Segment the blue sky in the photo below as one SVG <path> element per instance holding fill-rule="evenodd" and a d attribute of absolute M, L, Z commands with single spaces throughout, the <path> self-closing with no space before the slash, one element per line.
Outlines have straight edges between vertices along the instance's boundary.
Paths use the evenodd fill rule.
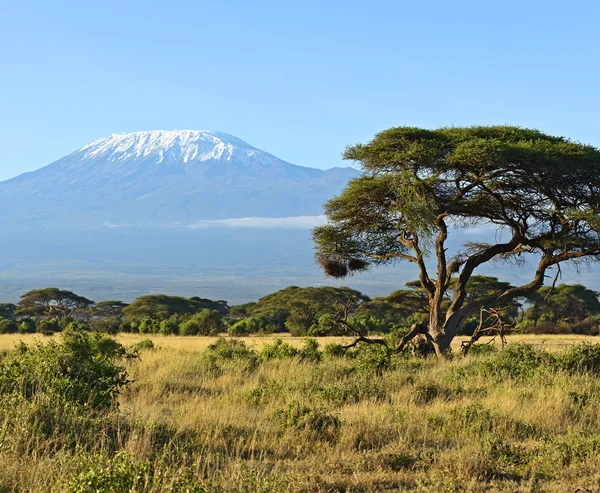
<path fill-rule="evenodd" d="M 599 1 L 505 1 L 309 1 L 299 2 L 263 1 L 116 1 L 88 2 L 4 0 L 0 7 L 0 180 L 47 164 L 93 140 L 112 133 L 153 129 L 208 129 L 231 133 L 292 163 L 323 168 L 344 164 L 339 156 L 346 145 L 370 139 L 374 133 L 391 126 L 410 125 L 427 127 L 506 123 L 532 127 L 600 146 L 600 58 Z"/>

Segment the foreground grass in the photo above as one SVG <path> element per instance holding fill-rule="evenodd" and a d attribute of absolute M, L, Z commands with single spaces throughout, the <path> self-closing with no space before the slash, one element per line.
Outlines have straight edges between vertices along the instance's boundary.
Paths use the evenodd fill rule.
<path fill-rule="evenodd" d="M 379 352 L 367 350 L 354 358 L 322 357 L 320 361 L 297 357 L 265 359 L 248 352 L 231 355 L 189 347 L 177 349 L 164 342 L 184 339 L 159 337 L 159 349 L 142 350 L 140 358 L 126 363 L 133 382 L 121 396 L 119 409 L 108 416 L 90 433 L 90 424 L 76 424 L 79 437 L 72 446 L 61 434 L 50 440 L 32 432 L 38 421 L 23 421 L 22 429 L 0 434 L 0 491 L 226 491 L 476 491 L 597 491 L 600 485 L 600 362 L 594 352 L 591 357 L 596 367 L 560 366 L 544 359 L 543 353 L 517 346 L 517 351 L 459 358 L 449 361 L 383 358 Z"/>

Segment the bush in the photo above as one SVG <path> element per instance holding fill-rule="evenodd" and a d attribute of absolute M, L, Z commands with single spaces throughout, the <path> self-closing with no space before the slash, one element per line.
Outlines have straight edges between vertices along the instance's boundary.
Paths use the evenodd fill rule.
<path fill-rule="evenodd" d="M 97 492 L 128 493 L 134 491 L 144 491 L 152 477 L 153 470 L 150 461 L 139 461 L 125 453 L 118 453 L 113 458 L 103 460 L 99 458 L 85 465 L 82 472 L 66 485 L 65 491 L 71 493 L 88 493 Z"/>
<path fill-rule="evenodd" d="M 203 309 L 198 313 L 194 315 L 180 325 L 179 330 L 179 334 L 183 336 L 190 335 L 218 335 L 223 326 L 221 314 L 216 310 Z"/>
<path fill-rule="evenodd" d="M 543 369 L 548 368 L 553 366 L 555 362 L 555 357 L 542 349 L 536 348 L 530 345 L 521 343 L 509 343 L 505 349 L 494 354 L 492 357 L 481 362 L 481 368 L 484 374 L 494 377 L 506 377 L 516 379 L 526 379 Z"/>
<path fill-rule="evenodd" d="M 65 330 L 62 335 L 62 343 L 51 342 L 30 347 L 22 344 L 5 359 L 0 366 L 0 396 L 10 395 L 27 400 L 38 394 L 46 394 L 62 402 L 72 402 L 94 409 L 105 409 L 116 405 L 119 392 L 128 382 L 125 369 L 117 363 L 126 352 L 122 345 L 114 340 L 98 334 L 90 334 L 80 331 Z"/>
<path fill-rule="evenodd" d="M 338 357 L 344 357 L 347 352 L 345 348 L 342 344 L 334 343 L 329 343 L 324 346 L 322 355 L 327 358 Z"/>
<path fill-rule="evenodd" d="M 556 357 L 557 364 L 559 368 L 569 372 L 575 372 L 600 374 L 600 344 L 594 344 L 587 342 L 582 343 L 574 345 L 558 353 Z"/>
<path fill-rule="evenodd" d="M 60 329 L 58 321 L 54 319 L 47 320 L 45 319 L 41 319 L 36 321 L 36 332 L 44 334 L 51 334 L 60 331 Z"/>
<path fill-rule="evenodd" d="M 353 352 L 357 361 L 357 369 L 361 374 L 380 375 L 385 371 L 391 369 L 393 365 L 394 350 L 386 345 L 378 344 L 362 344 Z"/>
<path fill-rule="evenodd" d="M 246 336 L 251 334 L 256 333 L 261 329 L 262 325 L 262 321 L 258 318 L 254 317 L 250 317 L 239 321 L 230 326 L 228 330 L 228 334 L 235 337 Z"/>
<path fill-rule="evenodd" d="M 19 324 L 16 322 L 12 320 L 2 319 L 0 319 L 0 334 L 7 334 L 16 333 L 19 329 Z"/>
<path fill-rule="evenodd" d="M 290 428 L 297 430 L 304 430 L 316 438 L 329 441 L 337 439 L 341 426 L 341 421 L 337 416 L 320 410 L 315 410 L 294 401 L 288 404 L 287 408 L 279 409 L 273 413 L 273 419 L 283 427 Z"/>
<path fill-rule="evenodd" d="M 129 347 L 130 350 L 134 352 L 138 352 L 142 350 L 152 350 L 156 348 L 156 347 L 152 340 L 150 339 L 145 339 L 133 344 Z"/>
<path fill-rule="evenodd" d="M 137 331 L 141 334 L 158 333 L 160 329 L 160 322 L 154 319 L 146 318 L 140 322 L 137 326 Z"/>
<path fill-rule="evenodd" d="M 34 320 L 30 319 L 26 319 L 20 322 L 18 332 L 23 334 L 30 333 L 34 333 L 36 330 L 36 326 Z"/>
<path fill-rule="evenodd" d="M 179 331 L 179 327 L 177 323 L 173 320 L 169 319 L 168 320 L 164 320 L 160 322 L 159 327 L 159 332 L 164 335 L 168 335 L 177 334 Z"/>
<path fill-rule="evenodd" d="M 279 359 L 290 358 L 295 356 L 298 354 L 298 350 L 289 344 L 285 342 L 278 338 L 271 344 L 266 344 L 264 345 L 260 354 L 261 358 L 265 360 Z"/>
<path fill-rule="evenodd" d="M 301 359 L 315 362 L 320 361 L 321 357 L 319 350 L 319 345 L 316 339 L 312 338 L 305 338 L 304 342 L 304 346 L 299 350 L 298 355 Z"/>
<path fill-rule="evenodd" d="M 242 341 L 238 339 L 226 339 L 221 337 L 215 342 L 209 345 L 204 355 L 206 357 L 225 360 L 248 359 L 254 359 L 258 356 L 255 350 L 249 347 Z"/>

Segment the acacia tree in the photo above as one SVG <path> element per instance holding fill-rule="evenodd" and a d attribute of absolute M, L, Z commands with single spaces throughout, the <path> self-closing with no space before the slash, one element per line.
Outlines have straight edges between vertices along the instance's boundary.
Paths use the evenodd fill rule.
<path fill-rule="evenodd" d="M 41 289 L 32 290 L 22 295 L 21 300 L 18 304 L 15 315 L 40 316 L 59 318 L 64 318 L 69 317 L 77 311 L 90 307 L 94 302 L 84 297 L 77 295 L 71 291 L 63 290 L 53 287 Z"/>
<path fill-rule="evenodd" d="M 351 181 L 339 196 L 329 201 L 324 208 L 330 223 L 313 231 L 317 259 L 327 275 L 339 277 L 377 265 L 403 260 L 414 263 L 418 268 L 420 282 L 428 297 L 429 321 L 421 327 L 416 327 L 400 344 L 399 351 L 412 336 L 423 332 L 439 356 L 445 355 L 460 326 L 483 307 L 499 307 L 514 299 L 536 291 L 542 286 L 548 270 L 567 261 L 599 260 L 600 256 L 600 151 L 593 147 L 533 130 L 507 126 L 428 129 L 403 127 L 394 128 L 378 133 L 370 143 L 347 148 L 343 157 L 360 163 L 363 174 Z M 505 289 L 486 298 L 469 301 L 466 287 L 475 270 L 485 263 L 496 260 L 521 260 L 535 257 L 535 273 L 529 283 Z M 494 224 L 498 230 L 491 235 L 492 242 L 473 244 L 451 255 L 447 247 L 449 228 L 471 227 L 483 224 Z M 428 256 L 432 256 L 436 264 L 435 275 L 428 270 Z M 443 307 L 443 299 L 452 287 L 452 296 L 449 305 Z"/>

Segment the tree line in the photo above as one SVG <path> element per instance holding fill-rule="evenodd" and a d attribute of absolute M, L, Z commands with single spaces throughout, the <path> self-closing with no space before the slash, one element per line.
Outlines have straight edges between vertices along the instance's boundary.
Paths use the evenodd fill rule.
<path fill-rule="evenodd" d="M 414 325 L 427 321 L 429 314 L 429 298 L 418 279 L 384 297 L 370 297 L 349 287 L 303 287 L 291 286 L 265 296 L 258 301 L 232 306 L 226 301 L 194 297 L 189 298 L 156 294 L 140 296 L 131 303 L 113 300 L 95 302 L 72 292 L 52 287 L 29 291 L 21 296 L 18 304 L 0 303 L 0 333 L 55 333 L 69 327 L 115 334 L 120 332 L 173 335 L 218 335 L 226 332 L 237 337 L 257 334 L 290 333 L 295 336 L 324 336 L 343 335 L 361 338 L 386 334 L 406 335 Z M 596 335 L 600 332 L 600 308 L 599 293 L 579 284 L 543 287 L 534 293 L 513 299 L 495 312 L 495 318 L 474 314 L 465 321 L 457 334 L 470 335 L 492 328 L 491 322 L 500 320 L 508 330 L 526 333 L 572 333 Z M 490 276 L 475 275 L 470 278 L 467 288 L 467 302 L 474 303 L 513 288 L 511 284 Z M 442 309 L 450 305 L 455 286 L 451 286 L 441 303 Z"/>

